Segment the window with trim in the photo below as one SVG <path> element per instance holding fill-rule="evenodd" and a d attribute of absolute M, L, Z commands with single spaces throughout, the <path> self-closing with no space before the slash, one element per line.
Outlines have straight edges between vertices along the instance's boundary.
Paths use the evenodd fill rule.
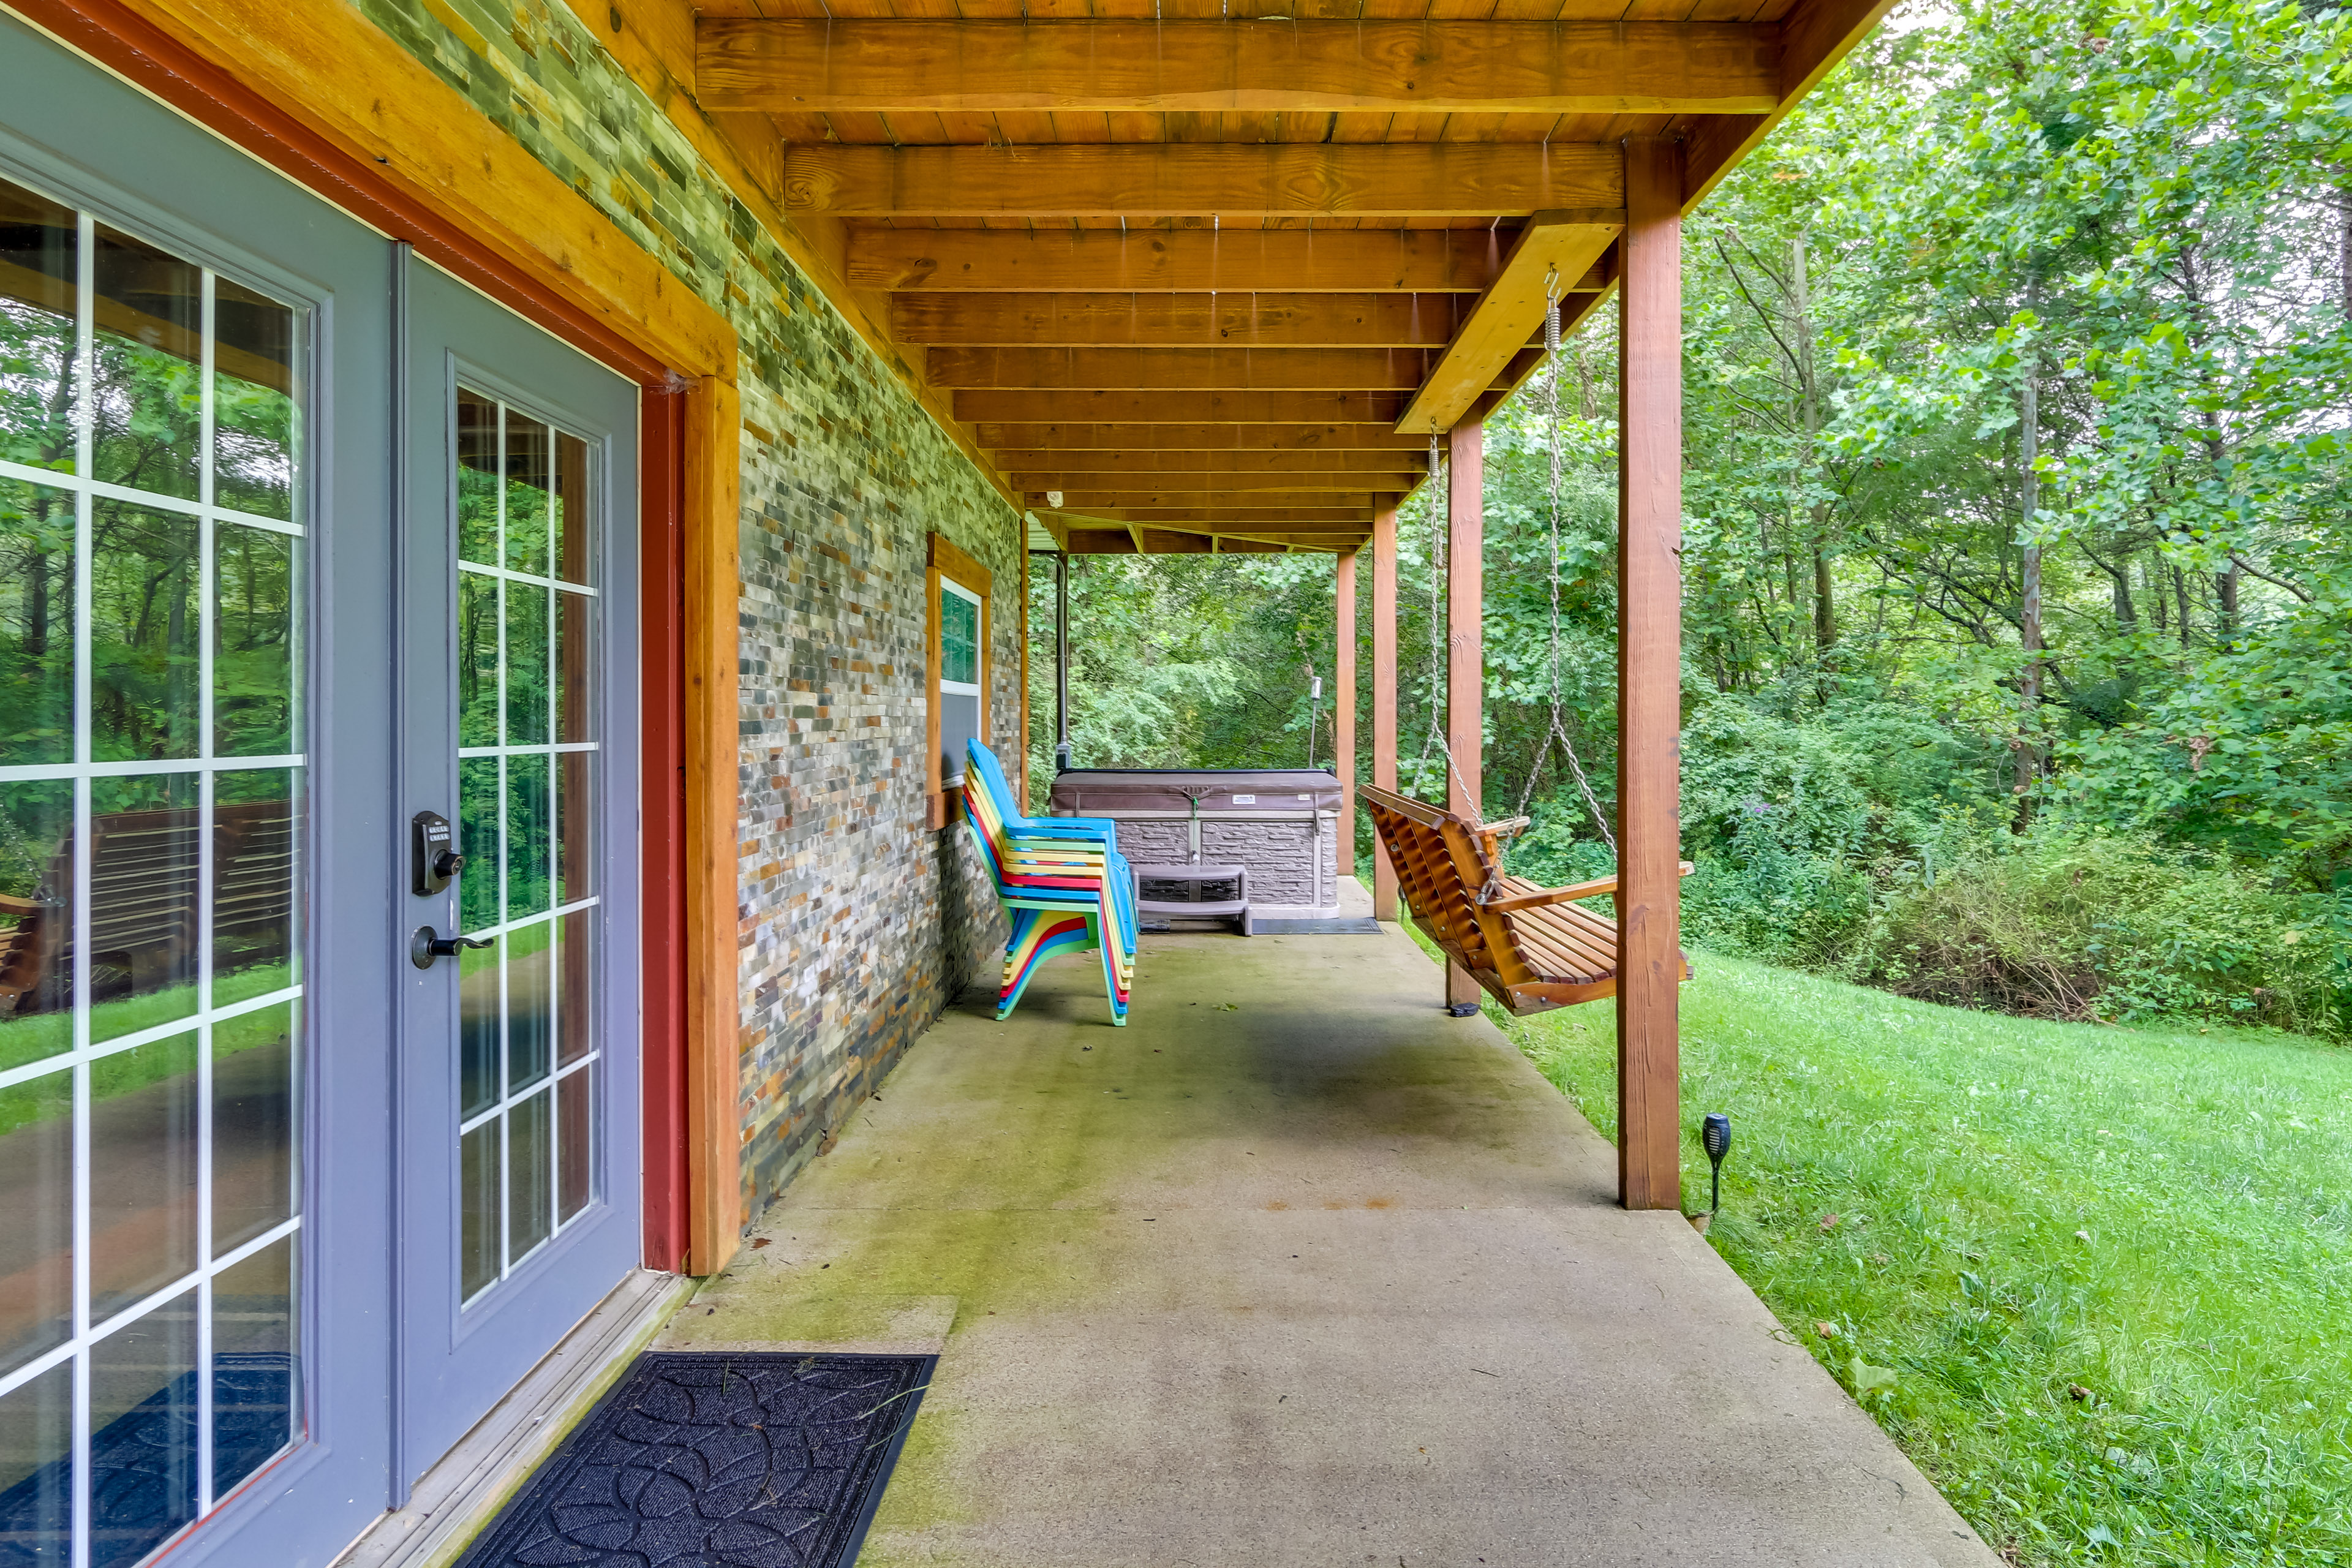
<path fill-rule="evenodd" d="M 966 744 L 974 740 L 988 745 L 988 604 L 992 576 L 966 553 L 939 534 L 930 535 L 927 578 L 928 622 L 927 715 L 929 824 L 938 828 L 955 817 L 966 765 Z"/>

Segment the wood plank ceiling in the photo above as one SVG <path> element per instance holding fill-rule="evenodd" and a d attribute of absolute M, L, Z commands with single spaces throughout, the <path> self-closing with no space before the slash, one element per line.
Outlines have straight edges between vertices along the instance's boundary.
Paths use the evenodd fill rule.
<path fill-rule="evenodd" d="M 734 141 L 767 143 L 785 216 L 833 241 L 841 274 L 942 405 L 1065 548 L 1080 552 L 1352 550 L 1368 539 L 1371 517 L 1425 478 L 1429 433 L 1480 415 L 1537 366 L 1547 289 L 1580 321 L 1614 287 L 1626 139 L 1680 139 L 1693 202 L 1889 7 L 1886 0 L 1256 0 L 1236 19 L 1220 0 L 705 0 L 694 28 L 693 95 Z"/>

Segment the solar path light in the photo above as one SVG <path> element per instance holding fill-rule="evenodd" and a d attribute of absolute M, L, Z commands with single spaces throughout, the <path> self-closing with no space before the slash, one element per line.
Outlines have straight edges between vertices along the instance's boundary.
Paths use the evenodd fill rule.
<path fill-rule="evenodd" d="M 1710 1218 L 1720 1206 L 1720 1168 L 1731 1143 L 1730 1120 L 1726 1112 L 1710 1112 L 1703 1120 L 1702 1142 L 1713 1168 L 1710 1208 L 1708 1212 Z"/>

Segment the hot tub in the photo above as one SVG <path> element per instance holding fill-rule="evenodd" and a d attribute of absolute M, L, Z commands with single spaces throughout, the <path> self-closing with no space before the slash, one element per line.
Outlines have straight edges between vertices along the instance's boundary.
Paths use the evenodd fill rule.
<path fill-rule="evenodd" d="M 1339 908 L 1341 788 L 1334 775 L 1318 770 L 1129 770 L 1085 769 L 1062 772 L 1049 793 L 1052 815 L 1107 817 L 1118 823 L 1118 847 L 1129 861 L 1139 864 L 1236 863 L 1247 867 L 1250 901 L 1260 914 L 1296 909 L 1303 915 L 1330 917 Z"/>

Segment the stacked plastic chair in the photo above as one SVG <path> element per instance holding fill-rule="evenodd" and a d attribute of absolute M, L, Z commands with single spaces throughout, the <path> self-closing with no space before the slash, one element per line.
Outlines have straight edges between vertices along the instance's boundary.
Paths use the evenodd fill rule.
<path fill-rule="evenodd" d="M 1126 1024 L 1134 971 L 1138 931 L 1133 873 L 1117 847 L 1115 824 L 1103 818 L 1030 817 L 1018 812 L 1013 793 L 992 753 L 975 741 L 969 741 L 963 789 L 967 822 L 993 878 L 998 897 L 1012 923 L 996 1015 L 1000 1020 L 1011 1015 L 1040 963 L 1058 952 L 1100 952 L 1114 1024 Z"/>

